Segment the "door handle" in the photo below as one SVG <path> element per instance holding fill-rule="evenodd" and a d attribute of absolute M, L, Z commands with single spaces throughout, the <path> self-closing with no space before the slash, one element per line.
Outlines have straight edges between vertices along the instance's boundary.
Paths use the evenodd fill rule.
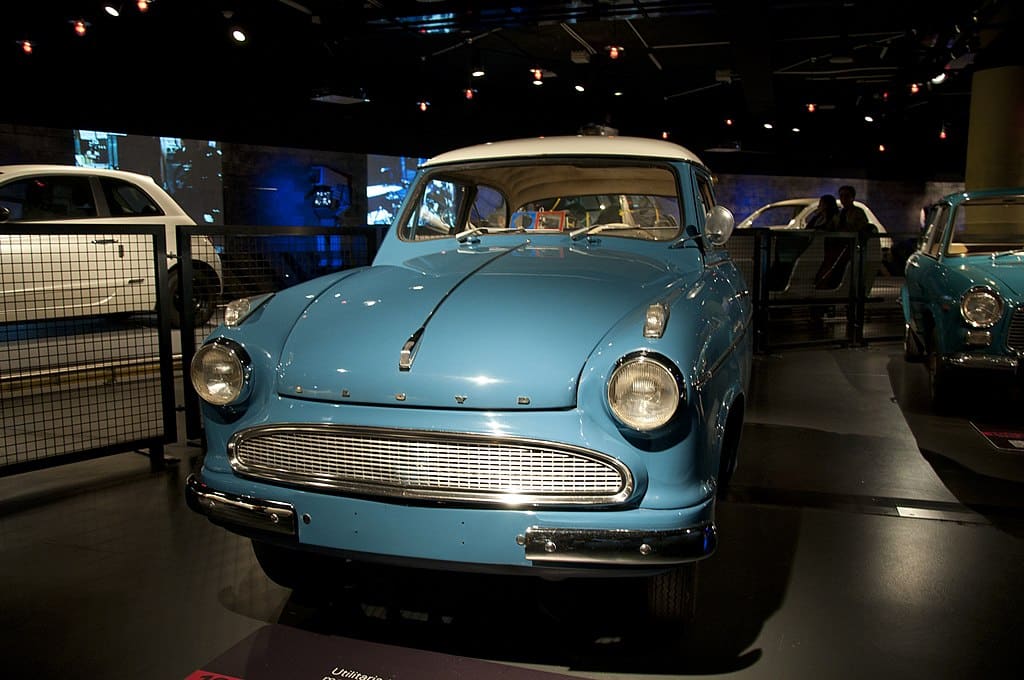
<path fill-rule="evenodd" d="M 119 242 L 118 239 L 108 238 L 106 239 L 95 239 L 91 241 L 92 244 L 97 245 L 102 245 L 115 244 Z"/>

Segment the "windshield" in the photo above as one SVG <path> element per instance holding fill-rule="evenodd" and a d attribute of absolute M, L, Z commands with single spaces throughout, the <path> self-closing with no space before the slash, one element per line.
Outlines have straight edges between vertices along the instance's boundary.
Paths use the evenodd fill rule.
<path fill-rule="evenodd" d="M 960 204 L 954 211 L 950 225 L 951 232 L 946 251 L 947 255 L 989 254 L 993 253 L 1024 250 L 1024 196 L 1007 196 L 972 200 Z"/>
<path fill-rule="evenodd" d="M 406 241 L 470 236 L 477 238 L 514 231 L 552 234 L 587 229 L 591 233 L 611 237 L 672 242 L 680 235 L 683 221 L 675 173 L 668 167 L 632 166 L 619 162 L 606 164 L 511 163 L 504 165 L 493 163 L 462 165 L 424 174 L 417 183 L 401 224 L 400 235 Z"/>
<path fill-rule="evenodd" d="M 792 227 L 795 219 L 808 206 L 803 204 L 788 204 L 784 205 L 775 205 L 767 206 L 757 211 L 748 218 L 749 222 L 744 221 L 744 226 L 757 228 L 776 227 Z"/>

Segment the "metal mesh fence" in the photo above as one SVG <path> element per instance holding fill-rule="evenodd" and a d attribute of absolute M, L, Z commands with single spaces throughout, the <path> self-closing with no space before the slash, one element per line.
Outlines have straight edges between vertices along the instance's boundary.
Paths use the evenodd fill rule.
<path fill-rule="evenodd" d="M 232 300 L 272 292 L 337 271 L 371 264 L 379 243 L 379 232 L 374 228 L 314 228 L 306 227 L 199 226 L 179 228 L 177 248 L 183 259 L 182 273 L 192 272 L 192 277 L 186 293 L 192 301 L 182 325 L 182 360 L 186 418 L 186 436 L 192 440 L 201 435 L 201 422 L 198 399 L 188 378 L 188 368 L 195 350 L 223 319 L 224 306 Z M 211 285 L 207 266 L 211 252 L 215 254 L 216 282 Z M 203 296 L 212 296 L 213 303 L 208 310 Z"/>
<path fill-rule="evenodd" d="M 93 456 L 147 447 L 162 459 L 162 444 L 175 440 L 172 383 L 165 380 L 172 373 L 170 335 L 166 317 L 159 312 L 166 296 L 159 291 L 168 281 L 164 255 L 164 226 L 129 228 L 88 225 L 88 233 L 79 226 L 34 224 L 4 226 L 0 239 L 0 475 Z"/>
<path fill-rule="evenodd" d="M 917 236 L 904 234 L 872 234 L 861 239 L 854 233 L 828 233 L 791 230 L 750 230 L 735 231 L 727 248 L 746 279 L 754 298 L 756 347 L 760 351 L 809 344 L 859 344 L 873 340 L 887 340 L 901 337 L 904 327 L 899 295 L 903 284 L 903 264 Z"/>

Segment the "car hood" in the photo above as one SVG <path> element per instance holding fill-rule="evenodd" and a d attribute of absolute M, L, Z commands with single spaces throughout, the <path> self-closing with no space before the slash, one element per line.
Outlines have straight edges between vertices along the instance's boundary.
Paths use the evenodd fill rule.
<path fill-rule="evenodd" d="M 434 254 L 396 266 L 377 266 L 343 279 L 317 296 L 299 317 L 285 343 L 279 364 L 278 387 L 280 395 L 348 403 L 487 409 L 571 407 L 575 402 L 576 386 L 585 360 L 614 324 L 639 305 L 655 298 L 679 274 L 657 259 L 602 248 L 538 247 L 528 243 L 508 248 L 463 248 Z M 407 370 L 400 367 L 400 355 L 408 344 L 413 359 Z"/>
<path fill-rule="evenodd" d="M 1002 294 L 1011 296 L 1019 300 L 1024 292 L 1024 257 L 1016 254 L 1007 254 L 994 258 L 990 255 L 980 255 L 966 256 L 962 258 L 963 271 L 975 284 L 995 284 Z"/>

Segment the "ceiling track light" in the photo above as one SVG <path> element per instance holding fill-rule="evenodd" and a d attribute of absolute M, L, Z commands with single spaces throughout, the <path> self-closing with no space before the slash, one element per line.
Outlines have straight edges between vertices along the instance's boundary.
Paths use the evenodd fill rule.
<path fill-rule="evenodd" d="M 23 53 L 27 55 L 32 54 L 35 46 L 33 42 L 29 40 L 20 40 L 15 42 L 20 46 Z"/>
<path fill-rule="evenodd" d="M 243 43 L 247 42 L 248 38 L 247 34 L 242 28 L 235 26 L 230 29 L 230 34 L 233 40 L 238 43 Z"/>
<path fill-rule="evenodd" d="M 417 108 L 422 112 L 426 112 L 430 106 L 430 102 L 425 100 L 417 101 Z"/>
<path fill-rule="evenodd" d="M 117 4 L 111 4 L 107 3 L 103 7 L 104 12 L 110 16 L 116 18 L 120 16 L 121 12 L 121 5 Z"/>
<path fill-rule="evenodd" d="M 150 3 L 153 1 L 151 0 L 137 0 L 136 5 L 139 11 L 144 13 L 148 11 Z"/>
<path fill-rule="evenodd" d="M 86 35 L 88 28 L 91 24 L 83 19 L 78 19 L 76 20 L 70 20 L 69 23 L 71 23 L 74 31 L 77 36 L 82 37 Z"/>
<path fill-rule="evenodd" d="M 610 59 L 614 60 L 618 59 L 620 55 L 624 52 L 624 48 L 618 45 L 610 45 L 605 48 L 607 52 Z"/>

